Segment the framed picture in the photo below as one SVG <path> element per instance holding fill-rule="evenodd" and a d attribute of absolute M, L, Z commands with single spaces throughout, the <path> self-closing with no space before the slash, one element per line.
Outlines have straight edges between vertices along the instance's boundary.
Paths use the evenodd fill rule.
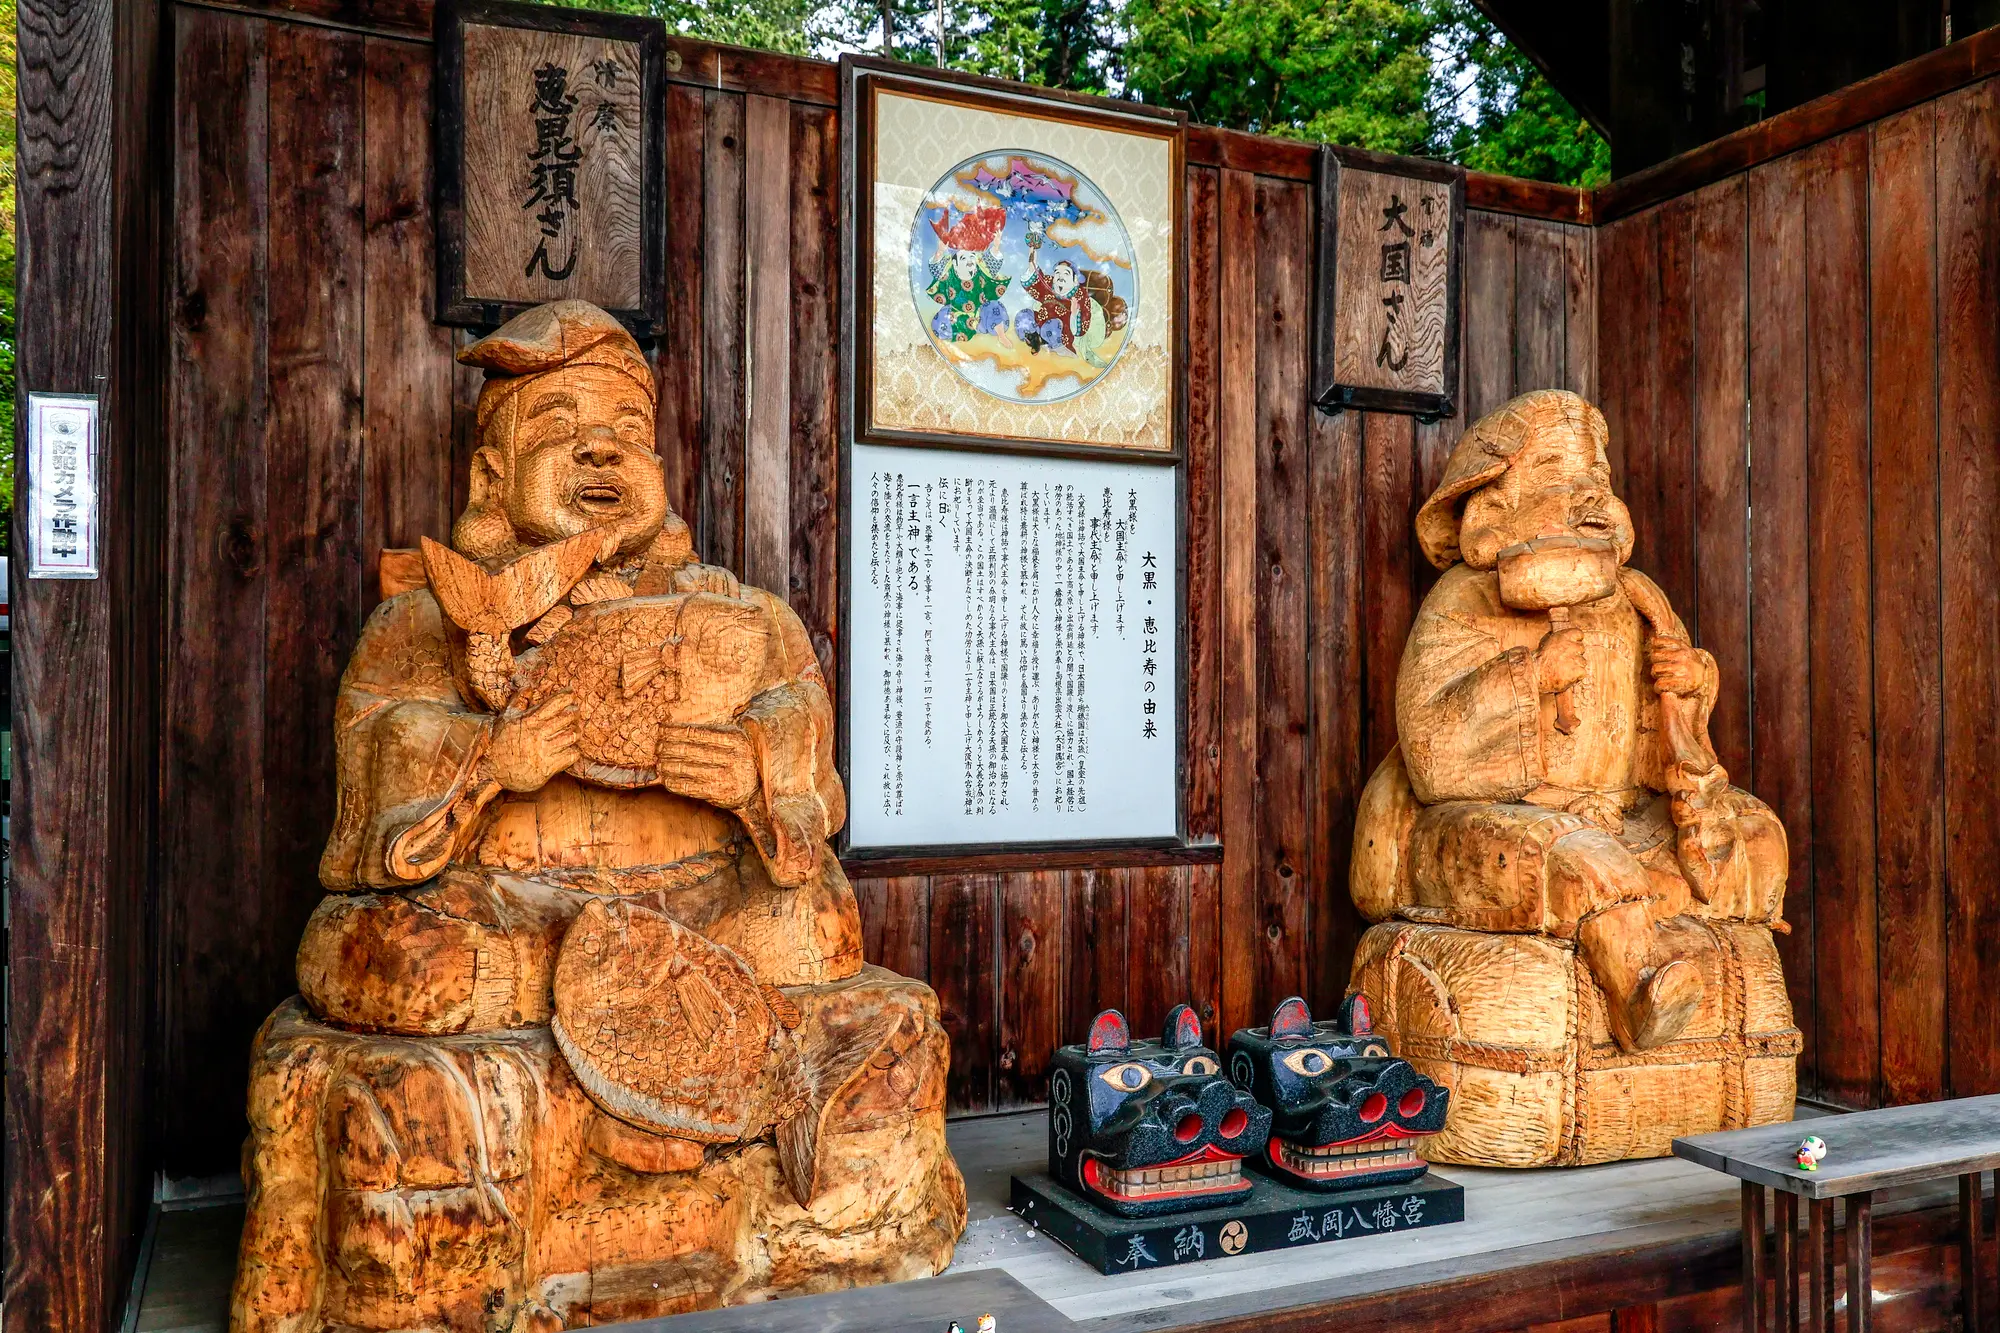
<path fill-rule="evenodd" d="M 1464 169 L 1454 165 L 1382 157 L 1359 150 L 1323 146 L 1319 157 L 1315 403 L 1330 413 L 1348 408 L 1407 413 L 1429 420 L 1453 415 L 1459 375 L 1459 291 L 1463 241 Z"/>
<path fill-rule="evenodd" d="M 1185 281 L 1184 114 L 946 74 L 915 75 L 905 65 L 848 56 L 841 65 L 849 337 L 844 340 L 847 425 L 855 441 L 1178 458 L 1182 437 Z"/>
<path fill-rule="evenodd" d="M 439 323 L 491 327 L 539 303 L 568 298 L 587 300 L 610 312 L 641 337 L 657 333 L 664 318 L 664 27 L 654 20 L 504 0 L 444 0 L 436 7 L 436 242 Z"/>

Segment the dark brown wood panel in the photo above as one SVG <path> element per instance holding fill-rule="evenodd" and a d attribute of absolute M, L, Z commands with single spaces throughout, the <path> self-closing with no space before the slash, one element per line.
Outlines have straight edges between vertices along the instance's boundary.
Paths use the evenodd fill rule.
<path fill-rule="evenodd" d="M 1476 421 L 1514 395 L 1516 354 L 1516 218 L 1476 211 L 1467 214 L 1464 258 L 1466 270 L 1461 285 L 1463 336 L 1461 358 L 1463 389 L 1459 412 L 1466 425 Z"/>
<path fill-rule="evenodd" d="M 1311 665 L 1311 855 L 1308 870 L 1313 887 L 1307 1000 L 1319 1013 L 1342 998 L 1363 924 L 1346 890 L 1355 807 L 1361 788 L 1366 697 L 1363 688 L 1363 589 L 1370 580 L 1360 561 L 1361 526 L 1354 519 L 1360 509 L 1363 458 L 1361 414 L 1350 412 L 1331 417 L 1315 413 L 1309 431 L 1309 657 Z"/>
<path fill-rule="evenodd" d="M 1186 512 L 1185 761 L 1187 836 L 1197 843 L 1221 839 L 1222 715 L 1219 665 L 1222 646 L 1219 414 L 1220 410 L 1218 289 L 1221 265 L 1219 250 L 1220 176 L 1213 168 L 1188 169 L 1187 212 L 1189 233 Z"/>
<path fill-rule="evenodd" d="M 1813 744 L 1810 689 L 1805 227 L 1802 199 L 1807 163 L 1792 157 L 1751 174 L 1745 183 L 1749 224 L 1747 293 L 1750 480 L 1749 497 L 1755 519 L 1750 549 L 1752 714 L 1750 721 L 1751 768 L 1738 781 L 1771 806 L 1787 828 L 1790 862 L 1785 910 L 1792 931 L 1777 938 L 1802 1047 L 1798 1068 L 1801 1091 L 1817 1091 L 1815 1058 L 1816 1002 L 1815 984 L 1812 771 Z"/>
<path fill-rule="evenodd" d="M 836 114 L 823 108 L 794 105 L 791 109 L 791 365 L 789 475 L 789 587 L 783 591 L 805 625 L 831 685 L 836 677 L 839 597 L 838 578 L 838 292 L 839 135 Z"/>
<path fill-rule="evenodd" d="M 1633 480 L 1633 516 L 1637 531 L 1632 563 L 1657 581 L 1699 642 L 1702 634 L 1696 590 L 1696 555 L 1698 519 L 1695 507 L 1694 374 L 1694 201 L 1688 198 L 1660 208 L 1657 263 L 1659 299 L 1655 353 L 1658 359 L 1649 447 L 1649 471 Z"/>
<path fill-rule="evenodd" d="M 1817 1083 L 1825 1096 L 1843 1105 L 1873 1105 L 1879 1087 L 1874 812 L 1874 713 L 1869 664 L 1872 660 L 1868 427 L 1867 134 L 1857 131 L 1812 150 L 1806 169 L 1805 259 L 1807 331 L 1808 582 L 1810 610 L 1815 971 L 1817 975 Z"/>
<path fill-rule="evenodd" d="M 666 160 L 665 173 L 665 334 L 654 355 L 661 383 L 655 433 L 666 476 L 668 497 L 677 512 L 693 523 L 697 516 L 704 420 L 704 250 L 706 227 L 704 215 L 707 126 L 705 94 L 699 89 L 672 84 L 665 97 Z"/>
<path fill-rule="evenodd" d="M 995 1079 L 995 1109 L 1046 1102 L 1049 1067 L 1054 1048 L 1062 1043 L 1061 1010 L 1062 949 L 1065 937 L 1063 872 L 1044 871 L 1006 876 L 1001 885 L 999 988 L 999 1049 Z"/>
<path fill-rule="evenodd" d="M 1514 248 L 1513 377 L 1515 392 L 1566 387 L 1565 357 L 1567 276 L 1565 249 L 1567 228 L 1561 224 L 1524 220 L 1515 222 Z"/>
<path fill-rule="evenodd" d="M 1944 1095 L 1946 1062 L 1945 913 L 1943 838 L 1940 561 L 1938 542 L 1938 395 L 1934 108 L 1926 104 L 1879 123 L 1870 132 L 1869 328 L 1871 471 L 1869 483 L 1873 512 L 1876 887 L 1882 1098 L 1891 1102 L 1932 1100 Z"/>
<path fill-rule="evenodd" d="M 2000 85 L 1990 81 L 1940 101 L 1937 110 L 1937 205 L 1940 507 L 1946 890 L 1948 1085 L 1955 1096 L 2000 1091 L 2000 948 L 2000 893 L 1995 893 L 1990 869 L 2000 862 L 2000 784 L 1992 780 L 1992 756 L 2000 752 L 2000 580 L 1993 577 L 2000 564 L 2000 420 L 2000 232 L 1991 204 L 2000 194 Z"/>
<path fill-rule="evenodd" d="M 1076 870 L 1064 872 L 1065 893 L 1060 1042 L 1066 1044 L 1083 1040 L 1095 1015 L 1105 1009 L 1128 1010 L 1127 911 L 1129 870 Z"/>
<path fill-rule="evenodd" d="M 1720 675 L 1719 690 L 1709 729 L 1719 759 L 1739 784 L 1749 777 L 1749 715 L 1751 690 L 1746 411 L 1746 200 L 1743 182 L 1738 179 L 1704 190 L 1695 200 L 1691 298 L 1693 355 L 1694 591 L 1691 605 L 1680 608 L 1691 626 L 1699 624 L 1697 643 L 1715 657 Z"/>
<path fill-rule="evenodd" d="M 187 1090 L 163 1099 L 159 1118 L 168 1169 L 191 1175 L 216 1161 L 215 1126 L 241 1136 L 243 1084 L 212 1076 L 217 1033 L 235 1035 L 255 1003 L 236 999 L 239 984 L 266 992 L 296 942 L 273 945 L 272 901 L 261 881 L 268 824 L 263 780 L 267 559 L 267 485 L 269 212 L 266 23 L 218 13 L 190 13 L 178 24 L 177 82 L 209 90 L 198 104 L 183 103 L 176 118 L 174 268 L 175 323 L 170 370 L 172 509 L 168 619 L 164 806 L 159 941 L 164 1087 Z M 191 1136 L 202 1146 L 186 1154 L 171 1149 Z"/>
<path fill-rule="evenodd" d="M 1257 850 L 1258 960 L 1252 1012 L 1265 1017 L 1281 999 L 1305 991 L 1310 817 L 1310 668 L 1307 631 L 1310 470 L 1307 365 L 1310 336 L 1310 190 L 1298 184 L 1266 180 L 1258 183 L 1256 214 L 1258 349 L 1256 362 L 1257 466 L 1256 609 L 1258 677 Z"/>
<path fill-rule="evenodd" d="M 996 952 L 1001 878 L 997 876 L 935 876 L 931 878 L 929 965 L 927 978 L 938 996 L 943 1024 L 950 1036 L 951 1050 L 947 1087 L 950 1103 L 955 1110 L 982 1112 L 994 1107 L 999 1021 L 997 1006 Z"/>
<path fill-rule="evenodd" d="M 1193 867 L 1157 866 L 1127 870 L 1130 891 L 1127 929 L 1128 1017 L 1139 1034 L 1163 1031 L 1164 1016 L 1177 1004 L 1194 1002 L 1189 983 L 1189 880 Z"/>
<path fill-rule="evenodd" d="M 929 973 L 930 941 L 930 882 L 925 876 L 882 879 L 857 879 L 853 881 L 863 926 L 864 960 L 908 976 L 927 977 Z"/>
<path fill-rule="evenodd" d="M 743 504 L 746 455 L 744 381 L 747 332 L 744 284 L 744 152 L 745 112 L 743 95 L 712 91 L 704 94 L 702 334 L 702 432 L 696 508 L 691 515 L 697 552 L 708 562 L 738 569 L 743 555 Z"/>

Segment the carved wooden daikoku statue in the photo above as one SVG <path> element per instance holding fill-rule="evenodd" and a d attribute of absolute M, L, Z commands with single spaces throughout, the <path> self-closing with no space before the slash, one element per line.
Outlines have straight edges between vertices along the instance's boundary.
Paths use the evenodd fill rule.
<path fill-rule="evenodd" d="M 594 306 L 568 301 L 531 310 L 461 354 L 486 370 L 468 503 L 447 546 L 426 542 L 417 584 L 386 599 L 367 623 L 338 695 L 338 815 L 320 867 L 326 896 L 297 955 L 301 994 L 270 1017 L 255 1044 L 245 1165 L 249 1204 L 233 1301 L 237 1331 L 393 1330 L 535 1333 L 930 1273 L 944 1267 L 965 1221 L 965 1193 L 942 1132 L 948 1043 L 931 990 L 862 961 L 856 899 L 826 841 L 846 816 L 823 674 L 799 620 L 780 599 L 694 558 L 686 525 L 669 510 L 654 441 L 654 379 L 632 338 Z"/>
<path fill-rule="evenodd" d="M 1775 947 L 1787 870 L 1786 834 L 1769 807 L 1730 785 L 1707 736 L 1718 676 L 1655 583 L 1624 564 L 1634 542 L 1629 513 L 1611 490 L 1604 416 L 1573 393 L 1540 390 L 1517 398 L 1467 430 L 1415 524 L 1423 551 L 1444 572 L 1416 615 L 1398 675 L 1397 728 L 1402 739 L 1370 780 L 1358 808 L 1350 888 L 1372 927 L 1358 947 L 1352 988 L 1367 993 L 1395 1051 L 1452 1091 L 1450 1120 L 1425 1152 L 1433 1161 L 1528 1166 L 1666 1154 L 1675 1135 L 1790 1119 L 1798 1044 Z"/>

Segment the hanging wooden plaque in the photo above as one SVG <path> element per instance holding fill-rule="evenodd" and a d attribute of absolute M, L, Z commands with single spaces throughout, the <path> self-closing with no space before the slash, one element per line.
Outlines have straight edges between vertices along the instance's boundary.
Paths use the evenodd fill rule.
<path fill-rule="evenodd" d="M 490 327 L 547 300 L 582 299 L 606 309 L 642 337 L 657 332 L 662 319 L 664 28 L 654 20 L 499 0 L 446 0 L 437 7 L 437 196 L 438 320 L 450 324 Z"/>
<path fill-rule="evenodd" d="M 1348 408 L 1410 413 L 1429 419 L 1453 415 L 1458 381 L 1458 309 L 1464 206 L 1464 170 L 1458 166 L 1385 157 L 1326 146 L 1319 162 L 1319 220 L 1316 331 L 1316 404 L 1330 412 Z"/>

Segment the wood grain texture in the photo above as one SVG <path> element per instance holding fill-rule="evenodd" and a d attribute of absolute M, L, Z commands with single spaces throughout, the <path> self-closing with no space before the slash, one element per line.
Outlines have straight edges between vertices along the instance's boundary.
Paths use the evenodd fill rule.
<path fill-rule="evenodd" d="M 1218 297 L 1220 276 L 1219 173 L 1209 168 L 1189 168 L 1187 180 L 1189 253 L 1186 503 L 1186 621 L 1185 808 L 1189 841 L 1208 842 L 1221 838 L 1222 732 L 1220 666 L 1222 646 L 1220 456 L 1221 396 L 1219 344 L 1221 315 Z M 1206 925 L 1212 938 L 1216 923 Z"/>
<path fill-rule="evenodd" d="M 165 765 L 181 777 L 165 787 L 160 936 L 163 1082 L 191 1090 L 161 1105 L 165 1165 L 183 1175 L 217 1159 L 216 1125 L 239 1138 L 242 1088 L 231 1080 L 219 1089 L 206 1071 L 218 1029 L 237 1041 L 252 1005 L 238 1007 L 230 993 L 233 978 L 252 978 L 264 998 L 297 940 L 283 941 L 269 898 L 262 891 L 226 904 L 192 886 L 230 882 L 237 866 L 263 866 L 267 822 L 263 782 L 267 493 L 264 447 L 270 404 L 268 329 L 269 211 L 266 27 L 254 20 L 204 13 L 187 17 L 178 34 L 178 77 L 211 89 L 201 104 L 183 103 L 176 118 L 175 330 L 171 376 L 174 433 L 170 558 Z"/>
<path fill-rule="evenodd" d="M 1256 368 L 1257 313 L 1252 302 L 1227 301 L 1220 307 L 1220 482 L 1222 523 L 1219 530 L 1221 581 L 1221 816 L 1224 850 L 1221 933 L 1223 996 L 1222 1027 L 1229 1032 L 1254 1022 L 1257 914 L 1256 801 L 1259 663 L 1255 623 L 1258 511 Z M 1254 236 L 1257 181 L 1243 171 L 1225 170 L 1221 176 L 1219 224 L 1223 237 Z M 1256 291 L 1257 257 L 1254 245 L 1223 245 L 1220 291 Z"/>
<path fill-rule="evenodd" d="M 1656 350 L 1658 379 L 1653 401 L 1649 475 L 1634 478 L 1634 521 L 1641 533 L 1630 562 L 1655 580 L 1681 615 L 1698 644 L 1702 640 L 1696 572 L 1696 555 L 1700 531 L 1697 511 L 1694 426 L 1694 201 L 1688 198 L 1660 208 L 1657 266 L 1660 297 Z"/>
<path fill-rule="evenodd" d="M 862 916 L 864 958 L 870 962 L 907 976 L 923 978 L 929 975 L 930 937 L 930 881 L 922 876 L 885 879 L 856 879 L 853 883 Z"/>
<path fill-rule="evenodd" d="M 988 1110 L 994 1106 L 997 1053 L 994 1037 L 999 1027 L 997 950 L 1000 922 L 999 876 L 936 876 L 931 879 L 928 982 L 937 993 L 943 1025 L 950 1037 L 949 1098 L 954 1109 L 976 1112 Z"/>
<path fill-rule="evenodd" d="M 792 172 L 771 170 L 767 164 L 790 163 L 791 135 L 789 103 L 777 98 L 752 94 L 744 99 L 744 161 L 761 165 L 744 173 L 742 214 L 747 362 L 744 373 L 743 575 L 751 583 L 789 598 L 792 569 L 790 495 L 792 356 L 792 309 L 796 301 L 792 270 L 794 202 Z"/>
<path fill-rule="evenodd" d="M 1694 548 L 1694 609 L 1682 613 L 1692 626 L 1699 625 L 1698 643 L 1716 658 L 1720 690 L 1708 725 L 1718 758 L 1734 777 L 1749 777 L 1749 720 L 1751 696 L 1749 565 L 1746 319 L 1746 195 L 1740 179 L 1709 188 L 1695 198 L 1691 296 L 1693 360 L 1693 481 L 1695 521 L 1700 537 Z"/>
<path fill-rule="evenodd" d="M 1809 546 L 1815 972 L 1817 976 L 1818 1082 L 1826 1098 L 1844 1106 L 1871 1105 L 1878 1094 L 1879 1042 L 1874 813 L 1874 700 L 1868 664 L 1873 661 L 1871 620 L 1867 328 L 1867 135 L 1855 132 L 1812 150 L 1806 169 L 1806 233 Z"/>
<path fill-rule="evenodd" d="M 705 243 L 706 106 L 702 90 L 670 84 L 664 101 L 666 161 L 664 179 L 667 214 L 665 222 L 665 335 L 656 350 L 660 392 L 656 427 L 670 505 L 692 524 L 697 520 L 702 477 L 704 390 Z"/>
<path fill-rule="evenodd" d="M 1468 426 L 1514 396 L 1516 348 L 1515 237 L 1518 224 L 1513 217 L 1480 212 L 1468 212 L 1465 252 L 1463 374 L 1462 418 Z M 1522 388 L 1551 386 L 1523 384 Z"/>
<path fill-rule="evenodd" d="M 1307 959 L 1308 1001 L 1316 1012 L 1331 1012 L 1343 995 L 1362 924 L 1347 890 L 1348 854 L 1353 838 L 1354 804 L 1366 774 L 1361 767 L 1367 698 L 1364 692 L 1363 590 L 1367 583 L 1361 545 L 1362 525 L 1355 520 L 1362 502 L 1364 416 L 1349 411 L 1333 418 L 1316 412 L 1309 423 L 1307 645 L 1310 674 L 1310 852 L 1307 873 L 1312 890 L 1309 925 L 1312 945 Z"/>
<path fill-rule="evenodd" d="M 1749 501 L 1756 519 L 1750 555 L 1752 697 L 1750 786 L 1772 807 L 1789 830 L 1790 867 L 1785 910 L 1793 929 L 1777 941 L 1803 1046 L 1798 1064 L 1801 1091 L 1817 1090 L 1812 778 L 1813 758 L 1809 592 L 1806 216 L 1796 202 L 1803 194 L 1806 165 L 1793 157 L 1759 170 L 1746 179 L 1749 267 L 1747 288 L 1750 482 Z"/>
<path fill-rule="evenodd" d="M 739 95 L 712 91 L 704 94 L 702 301 L 702 398 L 701 465 L 696 506 L 689 516 L 698 552 L 709 562 L 734 567 L 740 564 L 744 541 L 745 401 L 745 356 L 751 332 L 746 323 L 744 252 L 745 236 L 745 98 Z"/>
<path fill-rule="evenodd" d="M 1256 359 L 1257 473 L 1255 606 L 1257 675 L 1257 970 L 1251 1011 L 1265 1021 L 1279 1001 L 1306 990 L 1308 908 L 1315 886 L 1310 883 L 1310 669 L 1308 625 L 1310 444 L 1306 423 L 1311 319 L 1308 286 L 1310 193 L 1298 185 L 1259 181 L 1256 204 L 1258 350 Z"/>
<path fill-rule="evenodd" d="M 1128 1005 L 1127 1017 L 1135 1034 L 1155 1034 L 1162 1030 L 1167 1013 L 1178 1004 L 1194 1002 L 1189 983 L 1189 878 L 1193 868 L 1164 866 L 1128 870 L 1129 910 L 1127 929 Z M 1206 1034 L 1213 1040 L 1217 1035 L 1210 1029 Z"/>
<path fill-rule="evenodd" d="M 1940 597 L 1935 112 L 1922 106 L 1875 125 L 1870 134 L 1869 249 L 1870 477 L 1874 603 L 1873 666 L 1876 722 L 1875 811 L 1882 1098 L 1892 1102 L 1931 1100 L 1944 1095 L 1946 1067 L 1946 905 L 1943 839 L 1942 633 Z"/>
<path fill-rule="evenodd" d="M 1991 892 L 1982 869 L 2000 859 L 2000 788 L 1988 780 L 1987 759 L 2000 745 L 2000 584 L 1990 574 L 2000 563 L 2000 460 L 1992 445 L 2000 426 L 2000 330 L 1991 308 L 2000 289 L 2000 233 L 1989 205 L 2000 185 L 2000 85 L 1989 81 L 1940 101 L 1937 110 L 1937 200 L 1940 518 L 1944 696 L 1944 847 L 1948 916 L 1946 1001 L 1949 1036 L 1948 1086 L 1958 1096 L 2000 1091 L 2000 1017 L 1991 998 L 2000 993 L 2000 954 L 1989 943 L 2000 936 L 2000 895 Z"/>
<path fill-rule="evenodd" d="M 1063 1043 L 1060 1008 L 1064 939 L 1064 873 L 1043 871 L 1006 876 L 1002 881 L 999 927 L 999 1053 L 996 1063 L 994 1103 L 997 1110 L 1046 1102 L 1049 1065 L 1055 1048 Z"/>
<path fill-rule="evenodd" d="M 836 116 L 827 110 L 794 105 L 791 110 L 791 153 L 790 262 L 794 294 L 786 318 L 789 329 L 791 372 L 789 424 L 789 531 L 785 532 L 789 576 L 782 591 L 805 625 L 830 685 L 836 684 L 840 596 L 838 581 L 838 400 L 839 362 L 838 262 L 839 137 Z"/>
<path fill-rule="evenodd" d="M 1569 387 L 1565 355 L 1569 277 L 1566 250 L 1568 228 L 1558 224 L 1522 220 L 1515 223 L 1514 251 L 1513 378 L 1516 391 Z"/>
<path fill-rule="evenodd" d="M 1564 230 L 1565 288 L 1564 377 L 1561 385 L 1593 402 L 1600 402 L 1598 379 L 1598 312 L 1595 229 L 1569 225 Z"/>
<path fill-rule="evenodd" d="M 1416 610 L 1417 556 L 1410 533 L 1415 505 L 1413 429 L 1408 417 L 1370 413 L 1358 422 L 1360 470 L 1359 568 L 1375 571 L 1361 586 L 1361 682 L 1364 697 L 1360 737 L 1361 777 L 1373 772 L 1396 742 L 1396 687 L 1403 646 Z"/>
<path fill-rule="evenodd" d="M 1127 914 L 1129 870 L 1079 870 L 1065 872 L 1064 944 L 1062 950 L 1061 1042 L 1065 1044 L 1085 1039 L 1092 1019 L 1104 1009 L 1127 1010 L 1130 995 L 1127 944 Z"/>

